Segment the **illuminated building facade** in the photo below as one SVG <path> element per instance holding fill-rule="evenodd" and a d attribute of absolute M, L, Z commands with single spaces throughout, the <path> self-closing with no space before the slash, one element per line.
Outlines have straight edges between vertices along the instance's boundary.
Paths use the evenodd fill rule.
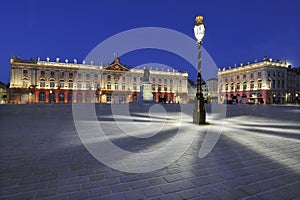
<path fill-rule="evenodd" d="M 228 102 L 241 103 L 270 104 L 282 104 L 295 99 L 288 99 L 288 95 L 290 98 L 298 96 L 299 92 L 299 70 L 290 70 L 286 63 L 279 60 L 268 59 L 265 57 L 262 62 L 247 63 L 247 65 L 240 64 L 240 66 L 227 69 L 219 70 L 218 74 L 219 94 L 219 98 L 218 96 L 219 103 L 224 103 Z M 291 92 L 291 85 L 295 86 L 294 87 Z M 291 76 L 294 80 L 290 79 Z M 296 78 L 298 80 L 297 84 Z"/>
<path fill-rule="evenodd" d="M 135 68 L 129 68 L 121 64 L 119 58 L 115 58 L 113 62 L 105 66 L 95 66 L 91 61 L 91 64 L 82 63 L 78 65 L 76 59 L 72 64 L 67 60 L 61 63 L 57 57 L 56 62 L 51 62 L 49 57 L 46 61 L 40 61 L 40 59 L 25 61 L 18 57 L 12 57 L 10 61 L 11 68 L 10 91 L 10 103 L 20 104 L 23 103 L 112 103 L 125 103 L 134 102 L 138 100 L 140 89 L 143 77 L 143 69 Z M 179 72 L 175 70 L 154 70 L 150 69 L 150 81 L 152 84 L 153 100 L 157 102 L 161 101 L 168 103 L 187 103 L 187 90 L 188 74 Z"/>

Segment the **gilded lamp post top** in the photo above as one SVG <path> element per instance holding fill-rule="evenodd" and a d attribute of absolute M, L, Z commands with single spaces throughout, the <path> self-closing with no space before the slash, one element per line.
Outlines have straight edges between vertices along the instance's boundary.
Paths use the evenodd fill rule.
<path fill-rule="evenodd" d="M 195 20 L 197 24 L 202 23 L 203 19 L 204 19 L 203 16 L 197 16 L 195 19 Z"/>

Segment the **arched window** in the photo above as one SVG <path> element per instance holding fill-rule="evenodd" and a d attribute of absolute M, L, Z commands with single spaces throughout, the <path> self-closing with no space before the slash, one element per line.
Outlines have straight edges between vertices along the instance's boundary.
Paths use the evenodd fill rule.
<path fill-rule="evenodd" d="M 60 88 L 64 88 L 64 80 L 62 80 L 64 79 L 60 80 L 60 85 L 59 83 Z"/>
<path fill-rule="evenodd" d="M 259 85 L 257 85 L 258 89 L 261 89 L 262 87 L 262 80 L 258 80 L 257 84 Z"/>
<path fill-rule="evenodd" d="M 253 90 L 254 88 L 254 81 L 250 81 L 250 90 Z"/>
<path fill-rule="evenodd" d="M 80 92 L 78 92 L 77 97 L 77 101 L 78 103 L 82 103 L 82 93 Z"/>
<path fill-rule="evenodd" d="M 71 90 L 68 94 L 68 102 L 72 103 L 73 95 L 72 91 Z"/>
<path fill-rule="evenodd" d="M 77 83 L 77 89 L 82 89 L 82 83 L 83 82 L 79 81 Z"/>
<path fill-rule="evenodd" d="M 107 89 L 110 90 L 111 90 L 111 83 L 109 81 L 107 84 Z"/>
<path fill-rule="evenodd" d="M 45 87 L 45 79 L 40 79 L 40 87 Z"/>
<path fill-rule="evenodd" d="M 55 87 L 55 80 L 54 79 L 50 79 L 50 87 L 53 87 L 51 88 Z"/>
<path fill-rule="evenodd" d="M 22 80 L 22 86 L 24 87 L 28 87 L 28 78 L 27 77 L 23 77 Z"/>
<path fill-rule="evenodd" d="M 91 85 L 90 87 L 90 82 L 88 81 L 86 81 L 86 89 L 90 89 Z"/>
<path fill-rule="evenodd" d="M 243 82 L 243 90 L 246 90 L 247 88 L 247 82 Z"/>
<path fill-rule="evenodd" d="M 234 91 L 234 83 L 231 83 L 230 90 L 233 91 Z"/>
<path fill-rule="evenodd" d="M 39 101 L 42 102 L 46 100 L 46 97 L 45 92 L 40 92 L 39 95 Z"/>
<path fill-rule="evenodd" d="M 86 102 L 90 102 L 91 101 L 91 97 L 89 93 L 88 92 L 85 96 L 85 100 Z"/>
<path fill-rule="evenodd" d="M 73 88 L 73 80 L 69 80 L 68 84 L 68 88 Z"/>
<path fill-rule="evenodd" d="M 58 95 L 59 98 L 59 101 L 62 102 L 64 101 L 64 93 L 60 92 L 62 93 L 59 93 L 59 97 Z"/>
<path fill-rule="evenodd" d="M 240 83 L 237 83 L 236 88 L 238 92 L 240 89 Z"/>

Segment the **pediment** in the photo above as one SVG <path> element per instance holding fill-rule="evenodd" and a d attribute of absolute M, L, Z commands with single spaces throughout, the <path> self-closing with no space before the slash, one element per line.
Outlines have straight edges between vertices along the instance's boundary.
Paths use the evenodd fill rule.
<path fill-rule="evenodd" d="M 129 69 L 125 66 L 120 63 L 120 59 L 119 58 L 115 58 L 113 62 L 110 64 L 109 65 L 105 70 L 106 71 L 122 71 L 120 72 L 125 71 L 129 71 Z"/>

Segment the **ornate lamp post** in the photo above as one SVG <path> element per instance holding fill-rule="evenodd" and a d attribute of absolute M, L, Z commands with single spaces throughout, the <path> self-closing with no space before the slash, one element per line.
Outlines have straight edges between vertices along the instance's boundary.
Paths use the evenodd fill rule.
<path fill-rule="evenodd" d="M 194 33 L 197 40 L 198 48 L 198 69 L 197 86 L 196 99 L 194 108 L 193 113 L 193 123 L 200 124 L 205 124 L 206 122 L 206 113 L 204 105 L 204 98 L 203 96 L 201 82 L 202 84 L 201 69 L 201 52 L 202 38 L 204 37 L 205 31 L 205 26 L 203 22 L 203 17 L 201 16 L 197 16 L 195 20 L 196 20 L 196 23 L 194 27 Z"/>

